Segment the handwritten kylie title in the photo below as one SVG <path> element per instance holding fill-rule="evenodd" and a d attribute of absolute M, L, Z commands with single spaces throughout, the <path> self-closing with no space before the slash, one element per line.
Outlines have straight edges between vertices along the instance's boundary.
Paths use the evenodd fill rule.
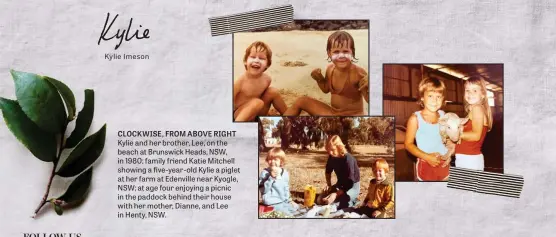
<path fill-rule="evenodd" d="M 110 36 L 111 27 L 112 27 L 120 14 L 116 14 L 112 20 L 109 13 L 107 13 L 106 20 L 105 22 L 97 44 L 100 45 L 102 41 L 109 41 L 113 39 L 120 40 L 115 46 L 114 50 L 118 50 L 124 41 L 128 42 L 134 39 L 141 40 L 150 38 L 149 33 L 149 29 L 143 29 L 141 24 L 137 30 L 136 28 L 134 33 L 130 35 L 131 30 L 132 32 L 133 18 L 130 18 L 129 23 L 127 29 L 117 29 L 117 31 Z M 140 60 L 149 59 L 149 54 L 129 54 L 109 53 L 105 53 L 104 58 L 109 61 L 116 60 L 138 59 Z M 140 35 L 140 30 L 143 32 Z"/>

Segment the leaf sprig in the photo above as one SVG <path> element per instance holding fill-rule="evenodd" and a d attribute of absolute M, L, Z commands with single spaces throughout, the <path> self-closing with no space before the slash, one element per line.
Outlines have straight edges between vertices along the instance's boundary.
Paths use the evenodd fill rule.
<path fill-rule="evenodd" d="M 76 115 L 75 97 L 69 87 L 62 82 L 53 78 L 31 73 L 10 70 L 15 85 L 17 101 L 0 97 L 0 108 L 8 128 L 23 145 L 38 159 L 45 162 L 53 162 L 53 167 L 45 193 L 33 216 L 33 218 L 48 201 L 58 215 L 62 215 L 65 208 L 76 206 L 83 202 L 90 188 L 93 170 L 92 164 L 100 157 L 104 148 L 106 133 L 106 123 L 95 133 L 87 137 L 86 136 L 92 123 L 94 112 L 94 91 L 90 89 L 85 89 L 85 98 L 82 110 Z M 47 200 L 53 179 L 57 175 L 65 178 L 77 176 L 71 183 L 63 195 Z M 57 169 L 63 150 L 73 149 L 63 164 Z M 66 139 L 65 134 L 69 123 L 75 120 L 75 127 L 70 136 Z"/>

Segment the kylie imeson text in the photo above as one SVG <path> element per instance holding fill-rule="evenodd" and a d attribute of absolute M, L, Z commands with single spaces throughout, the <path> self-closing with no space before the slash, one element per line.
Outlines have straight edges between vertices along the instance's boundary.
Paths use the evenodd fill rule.
<path fill-rule="evenodd" d="M 127 54 L 109 53 L 105 53 L 105 54 L 104 58 L 109 61 L 116 60 L 147 60 L 149 59 L 149 55 L 145 54 Z"/>
<path fill-rule="evenodd" d="M 110 32 L 113 25 L 117 19 L 119 15 L 117 13 L 111 21 L 110 13 L 107 13 L 106 21 L 105 22 L 102 31 L 98 40 L 98 46 L 103 41 L 109 41 L 115 39 L 118 41 L 115 46 L 114 50 L 118 50 L 124 41 L 126 42 L 130 41 L 134 39 L 139 40 L 144 40 L 150 38 L 149 33 L 149 29 L 145 28 L 145 29 L 141 28 L 144 26 L 139 25 L 139 29 L 137 29 L 132 33 L 133 18 L 130 18 L 129 23 L 127 29 L 119 29 L 115 32 Z M 105 53 L 103 58 L 109 61 L 116 60 L 149 60 L 149 54 L 133 54 L 121 53 L 123 54 L 115 53 Z M 142 32 L 140 35 L 140 30 Z"/>

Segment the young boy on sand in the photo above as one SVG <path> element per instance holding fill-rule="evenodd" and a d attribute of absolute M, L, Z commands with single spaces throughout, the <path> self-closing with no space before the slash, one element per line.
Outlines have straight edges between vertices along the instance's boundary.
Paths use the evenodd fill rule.
<path fill-rule="evenodd" d="M 327 93 L 331 92 L 331 106 L 313 98 L 306 96 L 297 99 L 293 105 L 284 114 L 284 116 L 299 116 L 302 110 L 313 116 L 337 115 L 342 116 L 359 116 L 364 115 L 364 105 L 362 96 L 368 104 L 369 98 L 368 75 L 364 69 L 354 64 L 355 54 L 355 49 L 353 37 L 348 33 L 344 31 L 337 31 L 329 36 L 326 48 L 329 60 L 333 62 L 327 66 L 324 77 L 320 68 L 314 69 L 310 75 L 317 83 L 322 92 Z"/>
<path fill-rule="evenodd" d="M 272 52 L 269 46 L 263 42 L 257 41 L 247 47 L 244 56 L 243 61 L 246 71 L 241 75 L 239 79 L 235 80 L 233 89 L 234 93 L 233 102 L 234 100 L 234 121 L 253 121 L 258 116 L 262 116 L 267 115 L 271 105 L 281 114 L 285 112 L 287 108 L 286 104 L 279 94 L 277 89 L 270 87 L 271 77 L 264 73 L 270 66 L 272 62 Z"/>

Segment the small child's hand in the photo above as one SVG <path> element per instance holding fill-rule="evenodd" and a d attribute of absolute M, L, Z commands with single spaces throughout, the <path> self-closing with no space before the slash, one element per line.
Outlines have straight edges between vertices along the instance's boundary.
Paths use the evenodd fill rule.
<path fill-rule="evenodd" d="M 426 160 L 431 166 L 436 167 L 440 164 L 441 155 L 439 153 L 435 152 L 435 153 L 428 154 Z"/>
<path fill-rule="evenodd" d="M 358 90 L 361 91 L 366 90 L 364 89 L 368 89 L 368 83 L 369 83 L 368 79 L 368 75 L 366 75 L 366 76 L 360 79 L 359 82 L 358 86 L 359 86 Z"/>
<path fill-rule="evenodd" d="M 274 178 L 276 178 L 281 172 L 281 168 L 276 166 L 273 166 L 271 169 L 270 175 Z"/>
<path fill-rule="evenodd" d="M 372 217 L 374 217 L 375 218 L 381 214 L 383 213 L 377 210 L 375 210 L 374 212 L 373 210 Z"/>
<path fill-rule="evenodd" d="M 463 126 L 460 126 L 459 131 L 458 141 L 455 143 L 460 144 L 461 144 L 461 142 L 463 134 L 463 128 L 464 130 Z"/>
<path fill-rule="evenodd" d="M 342 196 L 344 193 L 344 191 L 340 189 L 338 189 L 337 193 L 336 191 L 337 196 Z"/>
<path fill-rule="evenodd" d="M 450 165 L 451 160 L 451 156 L 445 155 L 447 156 L 443 156 L 447 158 L 444 159 L 446 159 L 441 166 L 442 168 L 446 168 L 445 167 Z"/>
<path fill-rule="evenodd" d="M 318 68 L 314 69 L 311 73 L 311 77 L 318 82 L 324 82 L 326 80 L 324 76 L 323 76 L 320 68 Z"/>

